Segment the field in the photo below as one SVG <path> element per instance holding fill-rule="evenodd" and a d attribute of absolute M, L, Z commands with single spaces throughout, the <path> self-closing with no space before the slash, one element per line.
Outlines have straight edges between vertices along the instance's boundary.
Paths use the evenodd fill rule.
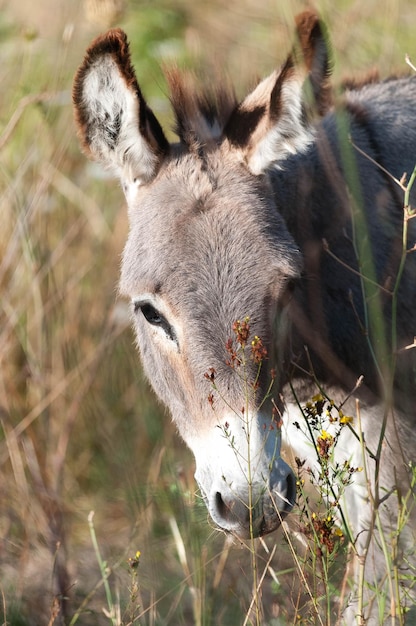
<path fill-rule="evenodd" d="M 228 626 L 257 623 L 249 609 L 253 594 L 249 549 L 213 528 L 193 478 L 193 458 L 178 437 L 165 409 L 157 403 L 142 373 L 129 326 L 129 305 L 117 296 L 119 260 L 127 230 L 127 216 L 119 183 L 81 154 L 76 136 L 71 103 L 72 78 L 91 39 L 111 26 L 120 25 L 128 33 L 139 82 L 153 110 L 167 129 L 172 124 L 161 66 L 174 62 L 183 67 L 196 67 L 203 76 L 213 76 L 222 67 L 232 79 L 239 94 L 284 61 L 291 46 L 294 16 L 307 3 L 296 1 L 204 0 L 37 0 L 0 0 L 1 99 L 0 104 L 0 521 L 0 617 L 4 626 L 137 624 L 153 626 L 205 625 Z M 327 22 L 333 39 L 335 83 L 350 75 L 362 76 L 377 66 L 381 76 L 410 72 L 405 55 L 416 61 L 416 7 L 413 0 L 318 0 L 315 5 Z M 258 545 L 264 625 L 337 623 L 344 549 L 333 567 L 331 616 L 319 621 L 310 611 L 310 599 L 285 534 L 299 527 L 295 510 L 284 529 Z M 311 577 L 315 597 L 324 592 L 315 577 Z"/>

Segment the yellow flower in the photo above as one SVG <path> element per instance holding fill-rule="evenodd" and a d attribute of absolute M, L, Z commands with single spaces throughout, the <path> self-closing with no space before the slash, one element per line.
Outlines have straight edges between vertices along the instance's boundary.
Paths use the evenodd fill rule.
<path fill-rule="evenodd" d="M 323 402 L 325 399 L 320 392 L 312 397 L 312 402 L 317 403 L 319 402 Z"/>
<path fill-rule="evenodd" d="M 339 537 L 342 537 L 343 536 L 343 532 L 339 528 L 335 528 L 334 530 L 334 534 Z"/>
<path fill-rule="evenodd" d="M 353 423 L 353 417 L 351 416 L 343 415 L 341 411 L 340 412 L 340 423 L 342 424 L 346 424 Z"/>
<path fill-rule="evenodd" d="M 139 564 L 141 553 L 139 550 L 137 550 L 134 557 L 129 557 L 127 561 L 132 570 L 136 570 Z"/>
<path fill-rule="evenodd" d="M 332 440 L 333 438 L 331 434 L 324 430 L 322 430 L 320 435 L 321 439 L 325 441 L 326 440 Z"/>

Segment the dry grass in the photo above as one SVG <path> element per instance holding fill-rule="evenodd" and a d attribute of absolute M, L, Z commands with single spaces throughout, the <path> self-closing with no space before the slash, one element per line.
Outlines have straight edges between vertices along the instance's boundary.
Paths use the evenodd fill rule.
<path fill-rule="evenodd" d="M 269 71 L 288 49 L 293 15 L 305 5 L 301 2 L 288 3 L 242 1 L 204 3 L 179 0 L 150 4 L 102 2 L 22 1 L 16 3 L 0 2 L 1 64 L 0 143 L 0 582 L 4 624 L 106 624 L 104 586 L 89 534 L 88 515 L 94 509 L 94 527 L 101 552 L 110 569 L 110 587 L 124 623 L 157 624 L 242 624 L 250 601 L 249 553 L 210 528 L 204 506 L 195 491 L 190 455 L 176 437 L 168 417 L 155 402 L 144 381 L 127 324 L 126 308 L 116 297 L 118 262 L 127 227 L 120 188 L 80 155 L 73 126 L 70 94 L 72 77 L 89 40 L 116 20 L 130 33 L 138 74 L 157 114 L 168 120 L 159 64 L 172 56 L 189 65 L 196 59 L 209 67 L 214 47 L 216 64 L 228 67 L 240 90 L 258 75 Z M 382 75 L 404 67 L 404 53 L 413 54 L 416 13 L 412 0 L 359 3 L 348 0 L 337 3 L 322 0 L 318 5 L 335 35 L 334 46 L 340 75 L 381 62 Z M 265 543 L 260 556 L 260 575 L 268 571 L 263 588 L 269 626 L 295 622 L 305 600 L 292 574 L 275 574 L 292 563 L 287 549 L 279 545 L 271 565 Z M 131 599 L 132 574 L 126 560 L 142 550 L 133 605 Z"/>

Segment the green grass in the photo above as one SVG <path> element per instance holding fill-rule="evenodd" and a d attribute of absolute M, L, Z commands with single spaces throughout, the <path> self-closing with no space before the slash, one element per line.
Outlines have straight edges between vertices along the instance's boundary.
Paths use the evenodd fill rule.
<path fill-rule="evenodd" d="M 128 225 L 118 182 L 106 178 L 80 154 L 73 123 L 70 93 L 73 75 L 90 40 L 111 23 L 86 21 L 83 2 L 58 5 L 50 0 L 2 4 L 0 16 L 1 85 L 0 118 L 0 522 L 0 617 L 10 626 L 41 624 L 108 624 L 108 592 L 124 624 L 170 625 L 243 625 L 252 597 L 250 550 L 213 529 L 193 479 L 193 459 L 178 438 L 165 410 L 158 405 L 143 378 L 128 323 L 126 306 L 116 298 L 119 259 Z M 159 3 L 127 3 L 117 22 L 129 32 L 138 77 L 154 109 L 167 127 L 170 121 L 160 65 L 172 59 L 210 69 L 215 65 L 228 67 L 239 91 L 282 61 L 290 45 L 293 16 L 304 4 L 264 2 L 260 8 L 249 2 L 212 3 L 165 0 Z M 336 78 L 379 64 L 382 75 L 404 68 L 404 53 L 416 57 L 414 45 L 416 13 L 411 0 L 360 3 L 321 1 L 318 5 L 335 35 Z M 263 623 L 272 626 L 307 622 L 310 604 L 284 533 L 278 533 L 258 545 L 258 574 L 262 591 Z M 88 515 L 94 510 L 93 528 L 101 556 L 108 568 L 107 593 L 91 539 Z M 133 575 L 129 560 L 140 550 L 140 562 Z"/>

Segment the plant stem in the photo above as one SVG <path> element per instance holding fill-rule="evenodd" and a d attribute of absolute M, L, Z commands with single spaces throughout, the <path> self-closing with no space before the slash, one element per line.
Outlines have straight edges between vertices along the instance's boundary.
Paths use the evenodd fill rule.
<path fill-rule="evenodd" d="M 110 573 L 106 562 L 102 559 L 97 539 L 93 522 L 94 512 L 95 511 L 91 511 L 88 517 L 88 521 L 90 532 L 91 539 L 99 566 L 102 578 L 109 610 L 110 618 L 112 622 L 113 626 L 117 626 L 117 622 L 114 613 L 114 604 L 112 598 L 111 590 L 108 581 L 109 573 Z"/>

